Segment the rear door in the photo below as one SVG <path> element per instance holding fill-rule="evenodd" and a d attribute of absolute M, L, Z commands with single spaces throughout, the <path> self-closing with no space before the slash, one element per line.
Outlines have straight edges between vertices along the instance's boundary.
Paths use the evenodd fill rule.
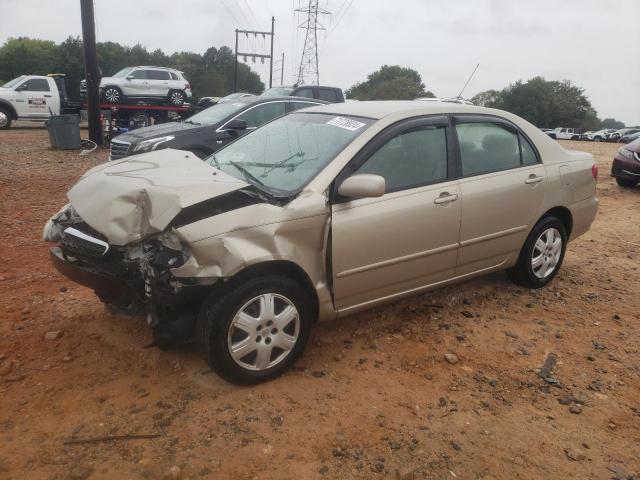
<path fill-rule="evenodd" d="M 332 205 L 331 255 L 335 305 L 341 311 L 347 311 L 370 305 L 382 300 L 416 291 L 428 285 L 440 282 L 452 277 L 455 269 L 460 221 L 459 189 L 448 156 L 453 144 L 447 116 L 438 116 L 408 120 L 387 129 L 379 134 L 345 169 L 335 181 L 336 187 L 351 174 L 367 173 L 381 175 L 386 179 L 386 192 L 382 197 L 351 200 L 335 198 Z"/>
<path fill-rule="evenodd" d="M 546 171 L 529 139 L 512 124 L 498 117 L 461 115 L 453 117 L 459 146 L 462 177 L 460 181 L 461 213 L 460 247 L 456 275 L 463 275 L 506 264 L 517 256 L 532 225 L 535 221 L 545 194 L 547 181 Z"/>
<path fill-rule="evenodd" d="M 168 94 L 170 87 L 169 83 L 171 78 L 169 71 L 163 70 L 147 70 L 149 90 L 149 94 L 156 96 L 164 96 Z"/>
<path fill-rule="evenodd" d="M 26 80 L 16 87 L 15 91 L 16 97 L 14 104 L 19 117 L 39 119 L 40 117 L 45 119 L 50 116 L 49 107 L 54 114 L 58 113 L 56 106 L 59 101 L 55 102 L 54 96 L 57 95 L 57 91 L 52 91 L 49 81 L 45 78 L 31 78 Z"/>

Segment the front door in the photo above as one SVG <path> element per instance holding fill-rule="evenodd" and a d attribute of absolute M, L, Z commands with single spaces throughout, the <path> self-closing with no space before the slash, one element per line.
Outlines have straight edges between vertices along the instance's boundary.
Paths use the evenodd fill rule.
<path fill-rule="evenodd" d="M 454 275 L 457 251 L 460 220 L 459 188 L 457 181 L 453 180 L 447 152 L 451 150 L 451 138 L 447 118 L 443 116 L 409 120 L 384 131 L 336 178 L 337 185 L 351 174 L 369 173 L 383 176 L 386 181 L 386 193 L 381 197 L 352 200 L 337 198 L 333 200 L 332 210 L 331 247 L 334 298 L 337 309 L 344 312 L 373 304 L 383 300 L 417 291 L 426 286 L 446 280 Z"/>
<path fill-rule="evenodd" d="M 460 185 L 462 215 L 461 219 L 460 246 L 456 275 L 464 275 L 500 266 L 517 257 L 531 228 L 543 200 L 546 187 L 546 171 L 530 142 L 516 127 L 500 119 L 489 117 L 474 117 L 456 116 L 455 121 L 460 150 L 462 177 Z"/>
<path fill-rule="evenodd" d="M 47 118 L 50 116 L 49 107 L 54 115 L 58 113 L 54 108 L 53 95 L 56 93 L 51 91 L 48 80 L 44 78 L 31 78 L 16 87 L 15 93 L 16 95 L 14 104 L 19 117 L 36 119 L 41 118 Z"/>

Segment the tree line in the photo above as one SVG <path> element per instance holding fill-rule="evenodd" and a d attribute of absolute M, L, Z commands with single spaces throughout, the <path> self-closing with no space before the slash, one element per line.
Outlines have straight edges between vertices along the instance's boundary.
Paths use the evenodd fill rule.
<path fill-rule="evenodd" d="M 235 59 L 233 50 L 226 46 L 209 48 L 202 54 L 183 51 L 167 55 L 160 48 L 150 52 L 140 44 L 130 47 L 114 42 L 99 42 L 97 46 L 98 63 L 103 76 L 107 77 L 128 66 L 147 65 L 170 67 L 183 71 L 191 86 L 195 97 L 210 96 L 223 96 L 232 92 Z M 78 97 L 80 81 L 85 78 L 83 44 L 81 38 L 70 36 L 61 43 L 24 37 L 10 38 L 0 48 L 0 85 L 22 74 L 45 75 L 51 73 L 65 73 L 68 87 L 68 94 L 72 97 Z M 238 90 L 256 94 L 263 93 L 264 85 L 259 75 L 240 61 L 238 67 Z"/>

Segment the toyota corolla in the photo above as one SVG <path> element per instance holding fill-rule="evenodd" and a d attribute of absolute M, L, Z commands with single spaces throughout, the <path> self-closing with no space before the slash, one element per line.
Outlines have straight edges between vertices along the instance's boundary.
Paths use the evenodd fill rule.
<path fill-rule="evenodd" d="M 568 242 L 587 232 L 597 212 L 596 167 L 591 154 L 568 151 L 525 120 L 503 111 L 452 103 L 397 102 L 357 102 L 320 106 L 285 115 L 247 134 L 203 161 L 191 153 L 167 149 L 104 164 L 88 171 L 68 192 L 69 203 L 47 222 L 43 238 L 57 244 L 50 249 L 53 263 L 67 277 L 93 289 L 107 305 L 144 312 L 159 344 L 187 334 L 197 336 L 210 366 L 225 378 L 238 383 L 256 383 L 278 376 L 300 355 L 316 320 L 335 319 L 379 304 L 503 269 L 514 282 L 529 288 L 543 287 L 553 279 L 562 264 Z"/>

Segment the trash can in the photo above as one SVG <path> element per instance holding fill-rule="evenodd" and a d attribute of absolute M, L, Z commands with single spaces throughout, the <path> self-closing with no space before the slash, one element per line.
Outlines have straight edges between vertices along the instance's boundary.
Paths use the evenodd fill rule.
<path fill-rule="evenodd" d="M 52 115 L 45 124 L 48 129 L 50 144 L 53 149 L 63 150 L 80 149 L 80 130 L 79 126 L 80 116 L 76 114 L 65 114 L 61 115 Z"/>

